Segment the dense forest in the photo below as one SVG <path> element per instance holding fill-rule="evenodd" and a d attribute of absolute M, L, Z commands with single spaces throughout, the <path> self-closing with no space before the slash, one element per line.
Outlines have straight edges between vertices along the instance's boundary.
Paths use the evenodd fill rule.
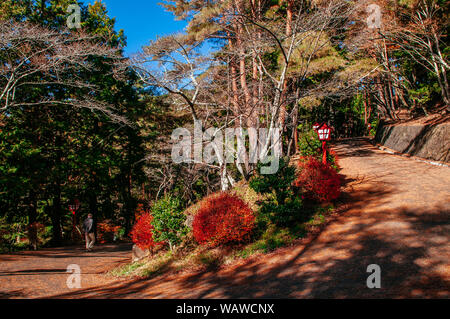
<path fill-rule="evenodd" d="M 251 181 L 258 171 L 258 165 L 246 154 L 229 161 L 218 155 L 214 163 L 191 161 L 176 164 L 171 157 L 173 143 L 172 132 L 179 127 L 194 130 L 197 122 L 204 128 L 264 128 L 271 132 L 280 130 L 281 156 L 287 158 L 312 148 L 309 141 L 313 124 L 327 122 L 333 129 L 333 138 L 373 135 L 380 121 L 396 121 L 450 111 L 450 94 L 447 74 L 449 70 L 448 21 L 449 3 L 444 0 L 390 0 L 360 1 L 328 0 L 185 0 L 165 1 L 162 5 L 177 18 L 188 22 L 185 32 L 157 38 L 130 57 L 125 57 L 126 33 L 115 28 L 115 19 L 108 16 L 107 7 L 100 0 L 89 6 L 73 0 L 3 0 L 0 5 L 0 239 L 1 250 L 44 245 L 59 245 L 74 239 L 73 220 L 92 212 L 99 228 L 118 227 L 121 237 L 127 237 L 135 222 L 136 212 L 147 209 L 158 199 L 172 197 L 184 209 L 210 194 L 235 187 L 241 181 Z M 68 7 L 75 4 L 80 6 L 80 28 L 68 28 Z M 236 140 L 246 145 L 246 133 L 251 140 L 251 131 L 240 130 Z M 81 203 L 75 214 L 68 207 L 76 202 Z M 200 131 L 212 140 L 216 133 Z"/>

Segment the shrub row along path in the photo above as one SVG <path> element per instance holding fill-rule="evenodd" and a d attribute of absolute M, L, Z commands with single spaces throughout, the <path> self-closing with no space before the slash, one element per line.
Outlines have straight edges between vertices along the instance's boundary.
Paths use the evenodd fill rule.
<path fill-rule="evenodd" d="M 87 254 L 80 248 L 49 249 L 36 252 L 27 252 L 0 256 L 0 297 L 108 298 L 254 298 L 269 297 L 312 298 L 316 297 L 331 298 L 360 297 L 376 298 L 397 297 L 438 297 L 449 298 L 450 284 L 449 203 L 450 168 L 435 166 L 382 152 L 363 139 L 348 139 L 336 143 L 334 147 L 340 157 L 341 173 L 346 180 L 339 212 L 329 218 L 327 224 L 313 235 L 291 247 L 286 247 L 266 255 L 260 255 L 225 266 L 220 269 L 198 272 L 169 273 L 149 279 L 115 279 L 105 274 L 106 270 L 130 259 L 130 245 L 102 246 L 96 251 Z M 79 264 L 82 271 L 82 287 L 78 289 L 67 289 L 66 284 L 68 264 Z M 366 285 L 368 264 L 378 264 L 381 268 L 381 289 L 369 289 Z"/>

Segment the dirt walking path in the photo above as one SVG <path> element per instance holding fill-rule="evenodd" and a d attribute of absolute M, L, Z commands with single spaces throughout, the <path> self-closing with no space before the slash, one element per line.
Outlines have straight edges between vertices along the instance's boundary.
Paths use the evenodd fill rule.
<path fill-rule="evenodd" d="M 0 255 L 0 298 L 37 298 L 73 292 L 67 286 L 67 280 L 70 274 L 67 271 L 67 266 L 75 264 L 79 266 L 82 274 L 81 279 L 81 287 L 85 289 L 96 286 L 110 284 L 114 279 L 104 275 L 108 270 L 122 263 L 128 262 L 130 258 L 131 244 L 121 244 L 117 245 L 104 245 L 95 247 L 92 252 L 86 252 L 84 248 L 75 246 L 60 248 L 45 249 L 37 251 L 30 251 L 4 255 Z"/>
<path fill-rule="evenodd" d="M 450 298 L 450 292 L 450 168 L 436 166 L 381 152 L 363 139 L 348 139 L 335 144 L 335 148 L 340 158 L 341 174 L 345 176 L 343 199 L 346 203 L 339 216 L 334 219 L 313 239 L 292 247 L 287 247 L 266 255 L 258 255 L 211 272 L 167 274 L 150 279 L 140 279 L 115 281 L 101 273 L 106 269 L 129 258 L 129 247 L 110 247 L 110 251 L 104 251 L 87 254 L 80 250 L 60 249 L 0 256 L 0 297 L 107 298 L 320 298 L 431 298 Z M 82 289 L 71 289 L 65 287 L 66 277 L 65 268 L 70 263 L 79 263 L 83 270 Z M 366 287 L 367 267 L 370 263 L 381 266 L 381 289 L 370 289 Z"/>

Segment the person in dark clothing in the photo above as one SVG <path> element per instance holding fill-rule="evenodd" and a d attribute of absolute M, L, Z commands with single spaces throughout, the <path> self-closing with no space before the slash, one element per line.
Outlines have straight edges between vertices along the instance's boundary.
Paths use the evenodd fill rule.
<path fill-rule="evenodd" d="M 83 224 L 83 229 L 85 233 L 86 247 L 86 251 L 91 251 L 94 245 L 95 241 L 94 227 L 94 223 L 92 214 L 89 213 Z"/>

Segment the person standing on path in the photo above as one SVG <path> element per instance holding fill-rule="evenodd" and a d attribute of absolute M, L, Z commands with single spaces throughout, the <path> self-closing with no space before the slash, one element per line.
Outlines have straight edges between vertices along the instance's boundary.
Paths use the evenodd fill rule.
<path fill-rule="evenodd" d="M 89 213 L 83 224 L 83 229 L 85 233 L 86 247 L 86 251 L 91 251 L 94 245 L 95 241 L 94 225 L 93 216 L 91 213 Z"/>

